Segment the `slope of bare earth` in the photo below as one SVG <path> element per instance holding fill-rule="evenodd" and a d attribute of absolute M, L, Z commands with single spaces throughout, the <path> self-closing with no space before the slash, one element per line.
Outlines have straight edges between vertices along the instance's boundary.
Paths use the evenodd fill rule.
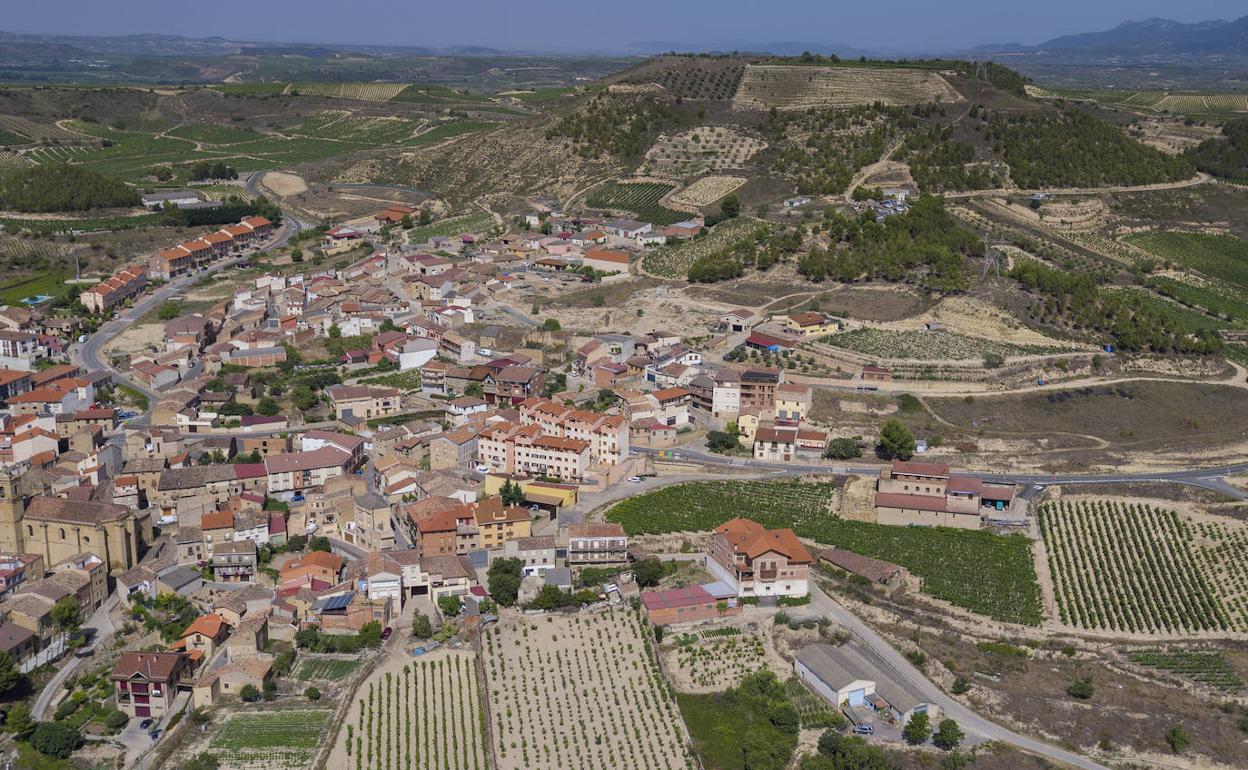
<path fill-rule="evenodd" d="M 907 105 L 934 101 L 948 103 L 961 101 L 963 97 L 938 73 L 914 69 L 895 68 L 832 67 L 796 65 L 749 65 L 732 103 L 739 109 L 803 109 L 813 107 L 841 107 L 870 104 L 878 102 L 889 105 Z"/>
<path fill-rule="evenodd" d="M 459 202 L 490 194 L 516 194 L 538 190 L 565 200 L 591 184 L 622 172 L 619 164 L 607 159 L 585 159 L 574 154 L 560 141 L 546 139 L 544 123 L 539 122 L 517 122 L 492 131 L 475 134 L 402 154 L 397 158 L 374 158 L 361 161 L 338 173 L 336 180 L 342 182 L 368 181 L 404 185 L 431 191 L 440 197 Z"/>

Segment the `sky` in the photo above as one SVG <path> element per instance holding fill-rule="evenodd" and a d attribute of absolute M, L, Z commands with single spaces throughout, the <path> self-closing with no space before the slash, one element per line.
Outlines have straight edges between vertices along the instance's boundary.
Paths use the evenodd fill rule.
<path fill-rule="evenodd" d="M 213 0 L 207 3 L 160 0 L 61 0 L 48 2 L 3 1 L 2 31 L 91 35 L 157 33 L 242 40 L 433 46 L 479 45 L 510 50 L 564 50 L 618 52 L 638 41 L 669 41 L 696 44 L 787 42 L 827 43 L 827 53 L 839 46 L 890 52 L 952 51 L 978 44 L 1012 42 L 1035 44 L 1059 35 L 1110 28 L 1125 20 L 1160 16 L 1185 22 L 1235 18 L 1248 12 L 1242 1 L 1189 0 L 1178 5 L 1172 0 L 888 0 L 600 0 Z"/>

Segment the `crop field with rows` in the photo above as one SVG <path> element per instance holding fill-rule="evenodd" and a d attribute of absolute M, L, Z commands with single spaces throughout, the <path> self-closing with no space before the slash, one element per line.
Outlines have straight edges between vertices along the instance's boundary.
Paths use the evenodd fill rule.
<path fill-rule="evenodd" d="M 408 84 L 398 83 L 300 83 L 291 86 L 291 90 L 297 90 L 300 95 L 316 95 L 337 98 L 371 101 L 390 101 L 408 88 Z"/>
<path fill-rule="evenodd" d="M 1170 298 L 1188 308 L 1197 309 L 1212 317 L 1204 325 L 1219 328 L 1242 328 L 1248 320 L 1248 291 L 1219 282 L 1201 280 L 1197 282 L 1176 279 L 1168 276 L 1156 276 L 1148 278 L 1147 285 L 1162 296 Z"/>
<path fill-rule="evenodd" d="M 51 163 L 69 163 L 76 162 L 91 155 L 97 149 L 80 145 L 56 145 L 52 146 L 35 148 L 24 153 L 26 159 L 38 164 Z"/>
<path fill-rule="evenodd" d="M 367 145 L 400 144 L 413 139 L 418 130 L 423 127 L 424 122 L 392 117 L 364 117 L 345 112 L 327 111 L 309 119 L 297 128 L 291 130 L 292 134 L 323 139 L 328 139 Z"/>
<path fill-rule="evenodd" d="M 195 185 L 193 189 L 201 193 L 207 198 L 211 200 L 224 200 L 231 197 L 236 197 L 241 200 L 247 202 L 254 200 L 254 196 L 250 194 L 243 185 L 225 184 L 213 184 L 209 185 Z"/>
<path fill-rule="evenodd" d="M 990 352 L 1004 357 L 1058 353 L 1063 352 L 1061 348 L 1006 343 L 967 336 L 945 331 L 901 331 L 867 328 L 861 328 L 821 338 L 821 342 L 836 347 L 887 360 L 912 360 L 925 361 L 948 360 L 958 361 L 979 359 Z"/>
<path fill-rule="evenodd" d="M 1046 546 L 1060 622 L 1079 628 L 1135 633 L 1177 633 L 1232 630 L 1234 622 L 1213 582 L 1207 578 L 1196 557 L 1190 523 L 1173 511 L 1154 508 L 1149 505 L 1087 500 L 1046 503 L 1039 510 L 1041 531 Z"/>
<path fill-rule="evenodd" d="M 1172 648 L 1164 649 L 1133 651 L 1127 653 L 1128 659 L 1137 664 L 1170 672 L 1191 680 L 1223 691 L 1232 692 L 1243 688 L 1245 682 L 1230 665 L 1222 654 L 1215 651 Z"/>
<path fill-rule="evenodd" d="M 706 236 L 685 242 L 677 242 L 653 249 L 643 256 L 643 267 L 648 272 L 662 277 L 686 279 L 690 267 L 695 261 L 702 257 L 733 250 L 739 246 L 756 242 L 770 229 L 760 220 L 743 216 L 722 222 L 710 229 Z"/>
<path fill-rule="evenodd" d="M 1180 114 L 1229 114 L 1248 111 L 1248 95 L 1240 93 L 1169 93 L 1162 91 L 1140 91 L 1123 98 L 1121 94 L 1099 93 L 1092 94 L 1092 98 L 1109 103 L 1116 103 L 1147 110 Z"/>
<path fill-rule="evenodd" d="M 628 77 L 624 82 L 636 84 L 658 83 L 674 98 L 699 100 L 703 99 L 727 101 L 735 94 L 745 70 L 745 65 L 729 61 L 717 62 L 712 61 L 696 63 L 685 61 L 676 66 L 663 66 Z"/>
<path fill-rule="evenodd" d="M 345 770 L 484 770 L 488 767 L 484 714 L 479 692 L 475 655 L 463 652 L 449 653 L 414 659 L 399 670 L 378 671 L 357 692 L 357 699 L 349 712 L 330 763 Z"/>
<path fill-rule="evenodd" d="M 459 92 L 445 86 L 437 85 L 422 85 L 416 84 L 407 86 L 390 99 L 393 101 L 422 104 L 460 104 L 465 103 L 486 105 L 495 103 L 493 99 L 483 94 L 468 92 Z"/>
<path fill-rule="evenodd" d="M 961 95 L 938 73 L 915 69 L 895 68 L 837 67 L 790 65 L 749 65 L 746 70 L 733 101 L 734 107 L 745 109 L 805 109 L 813 107 L 846 107 L 879 103 L 891 106 L 919 104 L 931 102 L 954 103 L 962 100 Z"/>
<path fill-rule="evenodd" d="M 361 661 L 345 659 L 304 657 L 296 671 L 296 678 L 302 680 L 339 680 L 351 675 L 360 665 Z"/>
<path fill-rule="evenodd" d="M 620 522 L 629 534 L 708 531 L 736 516 L 748 517 L 770 528 L 791 527 L 798 536 L 902 565 L 922 580 L 924 593 L 999 620 L 1035 625 L 1041 621 L 1039 590 L 1031 558 L 1031 542 L 1022 535 L 999 536 L 987 531 L 894 527 L 841 519 L 828 509 L 834 485 L 793 482 L 740 481 L 736 482 L 698 482 L 669 486 L 617 503 L 607 512 L 607 520 Z"/>
<path fill-rule="evenodd" d="M 792 703 L 798 711 L 801 722 L 802 728 L 816 728 L 828 725 L 833 717 L 831 708 L 825 699 L 810 689 L 800 680 L 796 677 L 791 677 L 785 681 L 785 689 Z"/>
<path fill-rule="evenodd" d="M 744 676 L 764 665 L 765 652 L 762 641 L 756 633 L 743 634 L 739 633 L 716 635 L 703 631 L 700 635 L 684 634 L 674 638 L 670 644 L 665 644 L 664 656 L 668 663 L 668 671 L 677 670 L 693 684 L 692 692 L 715 692 L 736 686 Z"/>
<path fill-rule="evenodd" d="M 12 146 L 28 144 L 31 141 L 27 138 L 0 128 L 0 146 Z"/>
<path fill-rule="evenodd" d="M 646 153 L 643 171 L 670 175 L 679 177 L 711 171 L 744 167 L 753 156 L 768 146 L 762 140 L 726 127 L 701 126 L 678 134 L 670 135 L 661 135 Z"/>
<path fill-rule="evenodd" d="M 1223 602 L 1232 616 L 1236 630 L 1248 632 L 1248 528 L 1239 522 L 1221 521 L 1194 521 L 1190 526 L 1195 539 L 1194 546 L 1200 569 L 1207 581 L 1217 586 Z"/>
<path fill-rule="evenodd" d="M 676 203 L 697 207 L 709 206 L 742 186 L 747 181 L 745 177 L 731 176 L 707 176 L 699 179 L 672 196 L 671 200 Z"/>
<path fill-rule="evenodd" d="M 333 712 L 327 709 L 312 709 L 238 713 L 231 715 L 210 741 L 209 751 L 218 757 L 224 770 L 302 770 L 310 766 L 317 746 L 326 731 Z"/>
<path fill-rule="evenodd" d="M 604 611 L 540 617 L 505 618 L 484 632 L 484 652 L 495 753 L 500 770 L 689 770 L 696 766 L 687 752 L 684 727 L 671 691 L 649 649 L 650 630 L 637 611 L 628 608 L 612 608 Z"/>
<path fill-rule="evenodd" d="M 416 244 L 426 242 L 435 237 L 457 237 L 464 234 L 482 235 L 489 232 L 496 224 L 492 215 L 487 212 L 479 212 L 443 219 L 426 226 L 413 228 L 408 234 L 409 242 Z"/>
<path fill-rule="evenodd" d="M 61 143 L 83 141 L 85 137 L 52 124 L 37 123 L 17 116 L 0 115 L 0 130 L 25 137 L 32 142 L 48 141 Z"/>
<path fill-rule="evenodd" d="M 177 127 L 166 132 L 166 135 L 212 145 L 228 145 L 259 140 L 264 138 L 264 134 L 245 128 L 227 125 L 209 124 L 191 124 Z"/>
<path fill-rule="evenodd" d="M 1126 241 L 1171 264 L 1197 272 L 1211 279 L 1224 282 L 1230 286 L 1248 291 L 1248 242 L 1232 235 L 1221 235 L 1174 232 L 1157 232 L 1129 236 Z"/>
<path fill-rule="evenodd" d="M 585 205 L 592 208 L 630 212 L 640 220 L 658 226 L 665 226 L 691 218 L 689 213 L 664 207 L 658 201 L 673 189 L 672 185 L 647 182 L 626 183 L 610 181 L 594 187 L 585 198 Z"/>
<path fill-rule="evenodd" d="M 9 151 L 0 151 L 0 175 L 11 172 L 20 170 L 29 166 L 30 162 L 25 159 L 24 156 L 18 153 Z"/>

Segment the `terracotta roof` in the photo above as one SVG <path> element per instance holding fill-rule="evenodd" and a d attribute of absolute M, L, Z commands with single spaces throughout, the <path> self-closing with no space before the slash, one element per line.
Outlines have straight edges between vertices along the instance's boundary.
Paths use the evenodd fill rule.
<path fill-rule="evenodd" d="M 691 395 L 690 391 L 681 387 L 673 387 L 652 391 L 651 395 L 661 402 Z"/>
<path fill-rule="evenodd" d="M 30 500 L 25 513 L 25 518 L 40 520 L 95 524 L 120 520 L 129 515 L 128 509 L 123 506 L 99 502 L 71 501 L 67 499 L 36 496 Z"/>
<path fill-rule="evenodd" d="M 124 652 L 112 671 L 112 680 L 126 680 L 138 677 L 151 682 L 170 682 L 185 662 L 184 654 L 175 652 Z"/>
<path fill-rule="evenodd" d="M 625 532 L 621 524 L 610 522 L 582 522 L 568 525 L 568 533 L 570 537 L 625 537 Z"/>
<path fill-rule="evenodd" d="M 716 533 L 725 536 L 735 551 L 753 559 L 769 551 L 774 551 L 787 557 L 790 563 L 809 563 L 811 559 L 810 554 L 791 529 L 767 529 L 753 520 L 737 517 L 726 522 L 715 529 Z"/>
<path fill-rule="evenodd" d="M 944 464 L 906 461 L 893 461 L 891 468 L 894 475 L 898 474 L 939 477 L 949 477 L 949 466 Z"/>
<path fill-rule="evenodd" d="M 204 513 L 201 517 L 200 530 L 229 529 L 233 529 L 233 514 L 228 511 L 215 511 L 217 512 Z"/>
<path fill-rule="evenodd" d="M 216 639 L 221 633 L 226 624 L 223 618 L 215 613 L 202 615 L 195 619 L 185 630 L 181 635 L 183 639 L 194 634 L 201 634 L 210 638 Z"/>

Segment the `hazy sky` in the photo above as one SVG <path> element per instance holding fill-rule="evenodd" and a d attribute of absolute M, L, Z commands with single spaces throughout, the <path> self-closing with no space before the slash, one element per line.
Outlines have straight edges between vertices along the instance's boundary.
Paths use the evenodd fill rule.
<path fill-rule="evenodd" d="M 167 0 L 1 0 L 0 31 L 104 35 L 150 32 L 247 40 L 398 44 L 442 46 L 475 44 L 510 49 L 620 50 L 633 41 L 676 41 L 694 43 L 810 41 L 873 49 L 939 51 L 995 42 L 1037 43 L 1058 35 L 1113 27 L 1125 19 L 1161 16 L 1187 22 L 1219 18 L 1232 19 L 1248 12 L 1244 2 L 1133 0 L 877 0 L 435 0 L 212 0 L 208 2 L 171 2 Z"/>

